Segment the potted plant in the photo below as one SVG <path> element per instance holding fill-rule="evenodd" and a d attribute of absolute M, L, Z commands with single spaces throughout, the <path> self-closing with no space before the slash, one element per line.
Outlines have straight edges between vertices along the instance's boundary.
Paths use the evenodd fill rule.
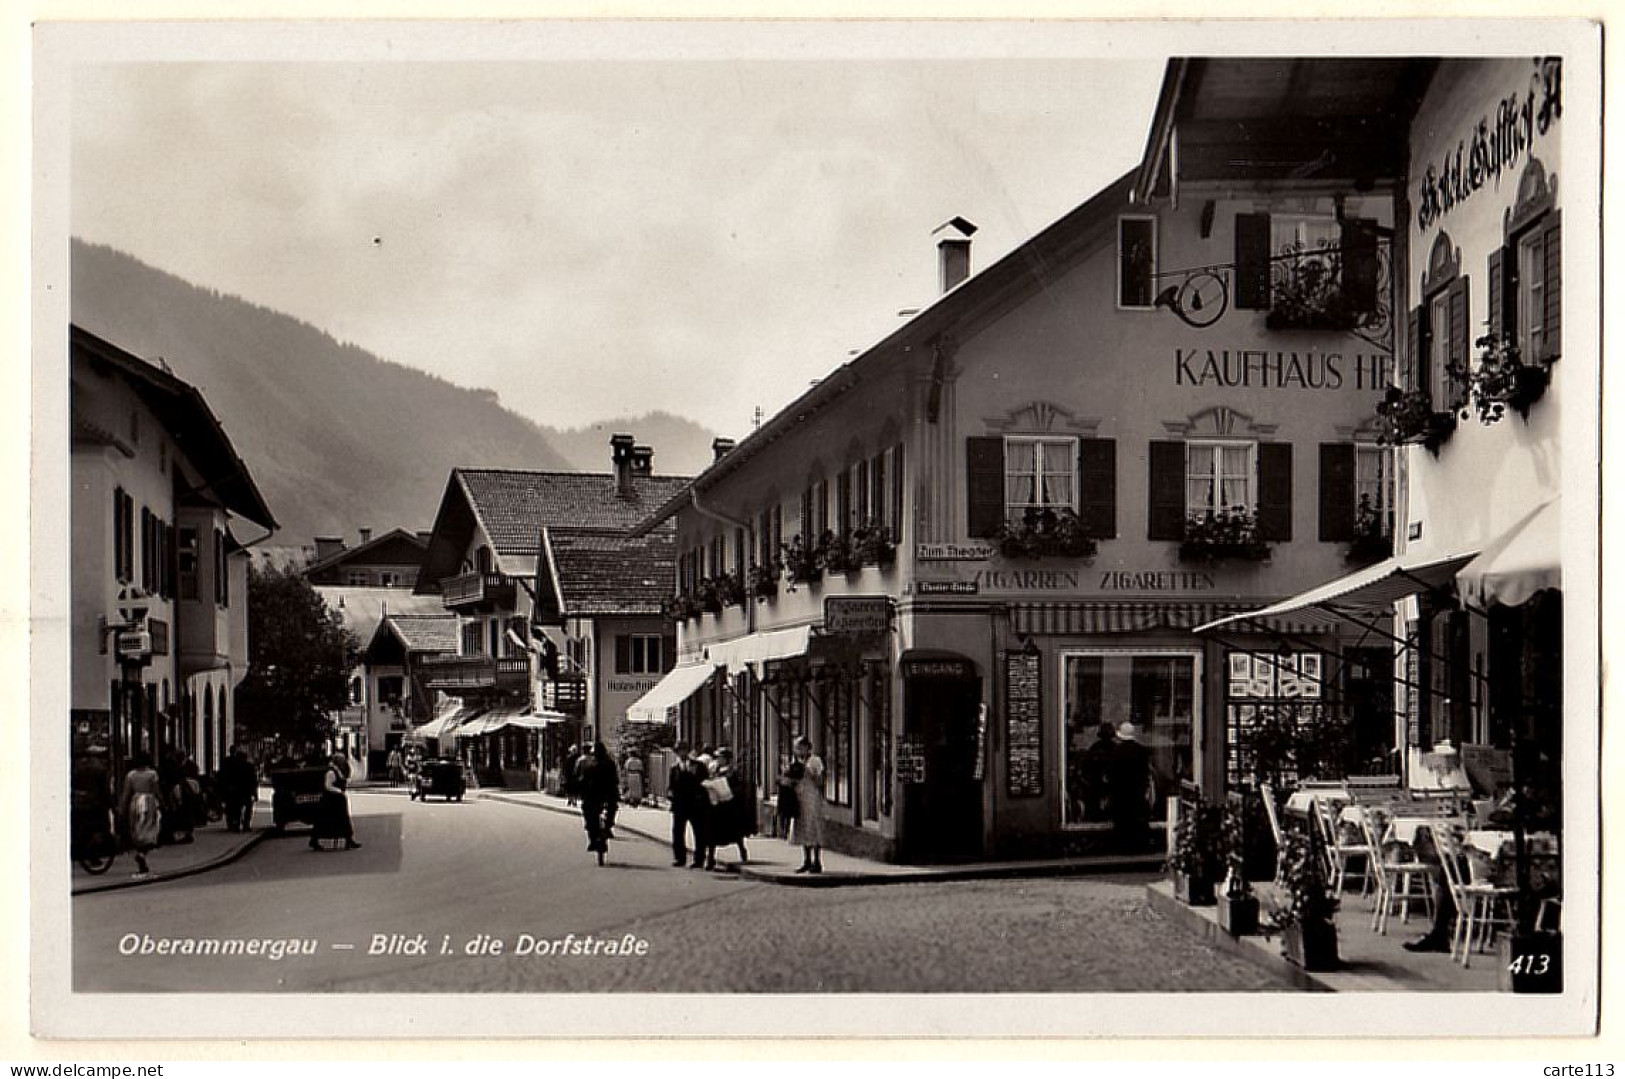
<path fill-rule="evenodd" d="M 1004 557 L 1034 559 L 1050 557 L 1085 558 L 1093 557 L 1097 549 L 1095 541 L 1085 534 L 1081 520 L 1071 508 L 1029 508 L 1024 511 L 1021 522 L 1005 521 L 994 534 L 993 540 Z"/>
<path fill-rule="evenodd" d="M 681 592 L 667 598 L 664 603 L 664 612 L 667 618 L 680 622 L 698 615 L 700 611 L 699 605 L 693 596 L 685 592 Z"/>
<path fill-rule="evenodd" d="M 1455 430 L 1456 419 L 1454 411 L 1439 411 L 1434 408 L 1430 394 L 1421 389 L 1405 390 L 1391 385 L 1375 408 L 1383 430 L 1378 440 L 1384 445 L 1420 444 L 1434 455 Z"/>
<path fill-rule="evenodd" d="M 1270 546 L 1258 538 L 1256 516 L 1244 506 L 1234 506 L 1190 514 L 1187 518 L 1183 540 L 1178 550 L 1181 561 L 1199 561 L 1214 562 L 1230 559 L 1253 561 L 1264 561 L 1270 557 Z"/>
<path fill-rule="evenodd" d="M 1224 862 L 1222 846 L 1224 839 L 1221 807 L 1206 801 L 1198 793 L 1192 796 L 1182 793 L 1178 805 L 1178 814 L 1175 824 L 1175 848 L 1170 860 L 1176 897 L 1190 905 L 1213 905 L 1215 901 L 1215 886 Z"/>
<path fill-rule="evenodd" d="M 781 545 L 783 554 L 782 562 L 785 570 L 787 584 L 792 592 L 797 584 L 811 584 L 821 580 L 823 565 L 820 548 L 815 544 L 809 544 L 803 536 L 797 535 L 788 543 Z"/>
<path fill-rule="evenodd" d="M 896 543 L 889 527 L 880 521 L 871 519 L 853 532 L 852 540 L 858 562 L 865 564 L 874 564 L 880 566 L 889 566 L 895 561 L 896 551 Z"/>
<path fill-rule="evenodd" d="M 1527 364 L 1522 361 L 1520 348 L 1509 334 L 1488 333 L 1477 340 L 1478 362 L 1470 367 L 1451 365 L 1450 372 L 1465 384 L 1482 424 L 1498 423 L 1509 406 L 1526 419 L 1530 408 L 1543 394 L 1549 382 L 1550 372 L 1548 366 Z M 1468 410 L 1463 406 L 1460 418 L 1468 419 Z"/>
<path fill-rule="evenodd" d="M 1237 937 L 1257 932 L 1259 923 L 1259 901 L 1247 878 L 1246 867 L 1245 815 L 1246 807 L 1244 793 L 1240 791 L 1229 794 L 1223 807 L 1221 824 L 1227 872 L 1216 896 L 1219 925 L 1229 934 Z"/>
<path fill-rule="evenodd" d="M 734 574 L 723 572 L 710 579 L 720 607 L 743 605 L 745 601 L 745 589 L 743 574 Z"/>
<path fill-rule="evenodd" d="M 1340 902 L 1328 886 L 1324 851 L 1317 830 L 1311 827 L 1305 833 L 1293 833 L 1284 840 L 1286 849 L 1283 867 L 1284 903 L 1271 904 L 1270 930 L 1282 933 L 1282 953 L 1290 961 L 1308 971 L 1335 970 L 1339 962 L 1335 916 Z"/>
<path fill-rule="evenodd" d="M 747 587 L 750 595 L 760 601 L 770 599 L 777 595 L 779 578 L 782 568 L 781 562 L 775 561 L 768 564 L 752 564 L 747 573 Z"/>
<path fill-rule="evenodd" d="M 1361 494 L 1356 512 L 1353 535 L 1345 553 L 1346 561 L 1360 565 L 1370 564 L 1391 557 L 1393 553 L 1393 542 L 1391 528 L 1384 514 L 1380 514 L 1372 505 L 1369 494 Z"/>
<path fill-rule="evenodd" d="M 856 548 L 850 536 L 826 530 L 821 537 L 819 542 L 824 568 L 831 573 L 853 574 L 861 570 L 862 563 L 857 554 Z"/>

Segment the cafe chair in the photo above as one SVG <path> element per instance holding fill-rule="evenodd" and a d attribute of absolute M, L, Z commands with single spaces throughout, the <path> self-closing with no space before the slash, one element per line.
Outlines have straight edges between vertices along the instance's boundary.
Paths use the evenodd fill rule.
<path fill-rule="evenodd" d="M 1375 860 L 1373 847 L 1364 839 L 1355 840 L 1344 833 L 1339 821 L 1340 805 L 1317 797 L 1312 804 L 1314 817 L 1322 832 L 1329 875 L 1336 893 L 1341 893 L 1350 874 L 1350 863 L 1359 858 L 1362 898 L 1370 893 L 1372 882 L 1372 865 Z"/>
<path fill-rule="evenodd" d="M 1513 925 L 1512 904 L 1517 894 L 1516 888 L 1499 886 L 1490 881 L 1475 881 L 1470 878 L 1466 855 L 1460 837 L 1448 832 L 1441 840 L 1439 833 L 1446 829 L 1434 828 L 1434 838 L 1447 884 L 1456 907 L 1451 954 L 1464 968 L 1469 966 L 1472 951 L 1487 947 L 1497 927 Z"/>
<path fill-rule="evenodd" d="M 1272 785 L 1266 782 L 1260 782 L 1259 788 L 1276 851 L 1276 866 L 1274 883 L 1279 884 L 1283 882 L 1285 875 L 1286 842 L 1280 819 L 1280 813 Z"/>
<path fill-rule="evenodd" d="M 1362 815 L 1361 828 L 1366 844 L 1377 854 L 1369 861 L 1375 878 L 1376 892 L 1371 929 L 1380 935 L 1386 935 L 1388 923 L 1395 906 L 1399 907 L 1402 924 L 1408 924 L 1413 903 L 1419 901 L 1428 919 L 1432 918 L 1433 892 L 1428 866 L 1417 858 L 1410 845 L 1396 839 L 1384 840 L 1388 832 L 1388 822 L 1381 813 L 1369 810 Z"/>

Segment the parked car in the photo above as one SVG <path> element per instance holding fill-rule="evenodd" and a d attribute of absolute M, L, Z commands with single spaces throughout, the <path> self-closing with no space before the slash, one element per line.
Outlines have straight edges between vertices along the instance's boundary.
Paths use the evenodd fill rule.
<path fill-rule="evenodd" d="M 451 758 L 438 758 L 425 760 L 414 778 L 409 798 L 427 801 L 430 795 L 461 802 L 467 787 L 462 762 Z"/>
<path fill-rule="evenodd" d="M 314 826 L 320 813 L 326 772 L 326 766 L 314 767 L 272 768 L 266 772 L 273 791 L 272 804 L 272 821 L 274 829 L 281 831 L 290 823 L 298 822 Z"/>

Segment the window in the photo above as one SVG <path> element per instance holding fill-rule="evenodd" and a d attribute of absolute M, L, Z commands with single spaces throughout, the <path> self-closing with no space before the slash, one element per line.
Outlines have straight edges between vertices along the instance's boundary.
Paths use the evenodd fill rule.
<path fill-rule="evenodd" d="M 1356 445 L 1355 453 L 1354 501 L 1356 528 L 1364 527 L 1375 528 L 1378 535 L 1392 537 L 1394 522 L 1392 460 L 1390 452 L 1383 447 L 1371 445 Z"/>
<path fill-rule="evenodd" d="M 378 692 L 380 703 L 398 707 L 401 702 L 403 690 L 403 678 L 399 676 L 383 676 L 378 679 Z"/>
<path fill-rule="evenodd" d="M 465 656 L 476 656 L 481 654 L 481 650 L 483 638 L 483 625 L 477 621 L 470 621 L 461 626 L 461 654 Z"/>
<path fill-rule="evenodd" d="M 367 571 L 351 570 L 347 576 L 347 585 L 354 587 L 363 587 L 369 585 L 369 577 Z"/>
<path fill-rule="evenodd" d="M 1149 751 L 1151 773 L 1145 793 L 1151 822 L 1164 820 L 1168 798 L 1177 796 L 1179 781 L 1193 777 L 1196 729 L 1200 720 L 1197 706 L 1198 656 L 1190 653 L 1101 651 L 1062 654 L 1063 774 L 1063 824 L 1077 828 L 1111 820 L 1109 800 L 1112 778 L 1109 749 L 1097 748 L 1100 724 L 1110 722 L 1116 728 L 1132 722 L 1137 741 Z"/>
<path fill-rule="evenodd" d="M 1228 652 L 1225 657 L 1226 739 L 1226 784 L 1232 787 L 1255 777 L 1278 785 L 1295 783 L 1301 775 L 1347 775 L 1346 761 L 1317 761 L 1299 755 L 1315 753 L 1319 746 L 1309 736 L 1326 728 L 1333 718 L 1328 712 L 1324 658 L 1319 652 Z M 1326 743 L 1326 750 L 1335 756 L 1338 749 L 1333 740 Z M 1282 739 L 1289 739 L 1290 748 L 1281 746 Z"/>
<path fill-rule="evenodd" d="M 1530 229 L 1517 239 L 1518 262 L 1516 328 L 1522 356 L 1533 358 L 1546 356 L 1546 249 L 1544 232 L 1539 229 Z"/>
<path fill-rule="evenodd" d="M 853 495 L 852 475 L 849 470 L 838 474 L 836 478 L 836 508 L 835 512 L 836 526 L 840 534 L 844 536 L 851 531 L 853 507 Z"/>
<path fill-rule="evenodd" d="M 584 637 L 572 637 L 567 640 L 566 645 L 567 671 L 564 672 L 566 677 L 582 677 L 590 667 L 590 641 Z"/>
<path fill-rule="evenodd" d="M 199 598 L 198 589 L 199 534 L 197 528 L 181 527 L 179 531 L 179 538 L 177 556 L 177 567 L 179 598 L 183 600 L 195 600 Z"/>
<path fill-rule="evenodd" d="M 399 575 L 395 573 L 382 570 L 379 574 L 379 585 L 385 587 L 395 587 L 399 579 Z"/>
<path fill-rule="evenodd" d="M 1341 243 L 1341 227 L 1333 216 L 1272 215 L 1270 219 L 1271 249 L 1275 254 L 1275 276 L 1283 278 L 1294 277 L 1300 280 L 1332 278 L 1327 282 L 1331 287 L 1339 283 L 1340 271 L 1336 255 Z"/>
<path fill-rule="evenodd" d="M 214 545 L 213 550 L 214 598 L 217 605 L 226 606 L 229 602 L 227 571 L 228 566 L 226 544 L 227 535 L 224 530 L 216 529 L 213 532 Z"/>
<path fill-rule="evenodd" d="M 1144 308 L 1153 306 L 1155 294 L 1154 284 L 1156 268 L 1156 219 L 1152 217 L 1120 217 L 1118 221 L 1118 306 Z"/>
<path fill-rule="evenodd" d="M 865 700 L 870 741 L 865 781 L 865 819 L 876 820 L 891 814 L 891 751 L 890 706 L 891 680 L 889 668 L 883 664 L 876 664 L 867 677 Z"/>
<path fill-rule="evenodd" d="M 1185 507 L 1187 517 L 1200 517 L 1238 508 L 1252 513 L 1256 503 L 1254 488 L 1256 444 L 1248 442 L 1193 442 L 1186 443 L 1186 494 Z"/>
<path fill-rule="evenodd" d="M 654 634 L 633 634 L 616 636 L 616 674 L 658 674 L 664 670 L 664 637 Z"/>
<path fill-rule="evenodd" d="M 852 685 L 844 680 L 833 678 L 814 684 L 822 705 L 819 753 L 825 765 L 825 796 L 831 804 L 846 806 L 852 803 Z"/>
<path fill-rule="evenodd" d="M 1422 384 L 1430 389 L 1447 387 L 1450 382 L 1451 336 L 1447 332 L 1428 332 L 1425 348 L 1425 372 Z M 1430 329 L 1449 326 L 1449 293 L 1443 291 L 1430 298 L 1427 305 L 1427 321 Z"/>
<path fill-rule="evenodd" d="M 1027 511 L 1060 508 L 1075 509 L 1077 504 L 1076 472 L 1078 455 L 1076 440 L 1071 438 L 1012 437 L 1005 438 L 1004 455 L 1005 481 L 1005 512 L 1007 520 L 1020 521 Z"/>
<path fill-rule="evenodd" d="M 1520 349 L 1520 359 L 1526 363 L 1548 363 L 1559 358 L 1561 351 L 1561 212 L 1556 208 L 1555 177 L 1549 184 L 1543 163 L 1531 157 L 1519 180 L 1516 202 L 1504 220 L 1503 246 L 1491 252 L 1488 261 L 1488 320 L 1490 333 L 1509 336 Z"/>

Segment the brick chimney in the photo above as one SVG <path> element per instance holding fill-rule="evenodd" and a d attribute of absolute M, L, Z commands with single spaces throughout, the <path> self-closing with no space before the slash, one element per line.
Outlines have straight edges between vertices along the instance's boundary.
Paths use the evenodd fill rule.
<path fill-rule="evenodd" d="M 956 216 L 934 229 L 932 235 L 938 237 L 937 245 L 939 254 L 939 285 L 943 293 L 950 291 L 970 275 L 970 257 L 971 237 L 978 227 L 962 217 Z"/>
<path fill-rule="evenodd" d="M 652 475 L 652 460 L 653 452 L 652 447 L 645 445 L 638 445 L 633 448 L 632 455 L 631 472 L 634 477 L 648 477 Z"/>
<path fill-rule="evenodd" d="M 720 437 L 713 440 L 712 445 L 713 455 L 713 463 L 720 460 L 735 448 L 736 444 L 735 440 Z"/>
<path fill-rule="evenodd" d="M 323 561 L 345 550 L 345 545 L 341 536 L 318 536 L 314 538 L 315 544 L 315 561 Z"/>
<path fill-rule="evenodd" d="M 616 483 L 617 496 L 622 497 L 631 497 L 634 492 L 633 475 L 633 462 L 635 453 L 634 438 L 631 434 L 613 434 L 610 441 L 612 453 L 612 468 Z"/>

